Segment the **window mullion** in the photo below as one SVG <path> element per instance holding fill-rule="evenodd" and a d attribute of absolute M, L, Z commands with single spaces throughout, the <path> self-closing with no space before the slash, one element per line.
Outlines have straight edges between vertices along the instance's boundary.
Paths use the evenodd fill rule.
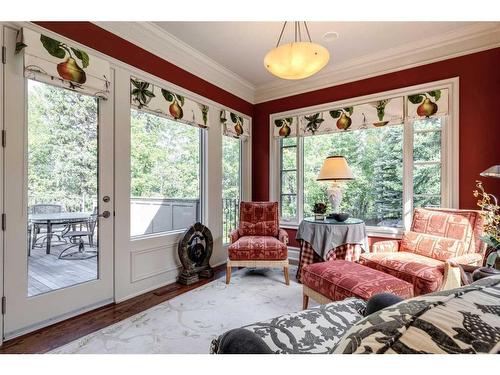
<path fill-rule="evenodd" d="M 403 132 L 404 141 L 403 144 L 403 216 L 403 222 L 405 230 L 409 230 L 411 223 L 413 208 L 413 158 L 413 121 L 406 121 L 404 125 Z"/>
<path fill-rule="evenodd" d="M 303 219 L 304 215 L 304 163 L 304 142 L 303 137 L 299 137 L 297 144 L 297 182 L 297 221 L 298 223 Z"/>

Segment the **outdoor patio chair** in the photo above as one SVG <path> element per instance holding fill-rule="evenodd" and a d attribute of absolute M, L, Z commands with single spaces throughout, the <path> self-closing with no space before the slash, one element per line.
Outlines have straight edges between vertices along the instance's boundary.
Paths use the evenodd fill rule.
<path fill-rule="evenodd" d="M 39 247 L 43 247 L 46 240 L 46 230 L 43 225 L 35 224 L 28 223 L 28 237 L 32 247 L 28 246 L 28 257 L 31 252 L 31 248 Z M 36 204 L 29 207 L 29 214 L 44 214 L 59 213 L 64 212 L 64 206 L 57 204 Z M 52 235 L 58 238 L 58 240 L 62 242 L 62 234 L 67 228 L 67 224 L 63 224 L 57 225 L 57 224 L 52 226 Z"/>
<path fill-rule="evenodd" d="M 97 247 L 93 250 L 90 250 L 85 247 L 84 237 L 88 237 L 88 247 L 93 248 L 94 246 L 94 236 L 97 223 L 97 208 L 94 208 L 93 213 L 85 223 L 85 228 L 80 227 L 80 230 L 76 230 L 74 226 L 69 229 L 62 234 L 62 238 L 69 239 L 70 245 L 63 250 L 59 255 L 58 259 L 75 260 L 81 260 L 96 257 L 98 252 Z M 79 248 L 75 251 L 67 253 L 68 251 L 75 248 Z"/>

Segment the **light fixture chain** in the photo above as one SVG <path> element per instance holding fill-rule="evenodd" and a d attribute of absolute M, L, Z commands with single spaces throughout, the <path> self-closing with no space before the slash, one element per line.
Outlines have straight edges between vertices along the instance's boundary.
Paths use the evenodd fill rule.
<path fill-rule="evenodd" d="M 278 47 L 280 42 L 286 26 L 287 25 L 287 21 L 285 21 L 280 34 L 278 41 L 276 45 L 276 49 Z"/>
<path fill-rule="evenodd" d="M 309 39 L 309 42 L 313 43 L 312 42 L 309 31 L 307 25 L 306 21 L 304 21 L 304 25 Z"/>

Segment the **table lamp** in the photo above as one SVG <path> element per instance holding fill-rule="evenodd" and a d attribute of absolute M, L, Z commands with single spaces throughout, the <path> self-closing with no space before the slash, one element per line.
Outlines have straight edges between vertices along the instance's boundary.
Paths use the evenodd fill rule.
<path fill-rule="evenodd" d="M 327 190 L 328 199 L 331 205 L 334 214 L 338 213 L 339 207 L 342 200 L 342 188 L 341 183 L 344 181 L 354 180 L 353 174 L 344 156 L 329 156 L 324 161 L 316 181 L 332 181 L 331 185 Z"/>

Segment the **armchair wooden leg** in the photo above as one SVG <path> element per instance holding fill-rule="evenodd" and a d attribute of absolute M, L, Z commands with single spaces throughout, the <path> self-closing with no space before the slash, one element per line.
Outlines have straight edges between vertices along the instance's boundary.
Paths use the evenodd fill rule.
<path fill-rule="evenodd" d="M 289 276 L 288 267 L 284 267 L 284 273 L 285 281 L 286 285 L 289 285 L 290 284 L 289 280 Z"/>
<path fill-rule="evenodd" d="M 303 308 L 304 310 L 308 308 L 309 296 L 308 296 L 305 294 L 303 294 Z"/>
<path fill-rule="evenodd" d="M 226 284 L 229 284 L 230 283 L 231 275 L 231 266 L 228 264 L 226 268 Z"/>

